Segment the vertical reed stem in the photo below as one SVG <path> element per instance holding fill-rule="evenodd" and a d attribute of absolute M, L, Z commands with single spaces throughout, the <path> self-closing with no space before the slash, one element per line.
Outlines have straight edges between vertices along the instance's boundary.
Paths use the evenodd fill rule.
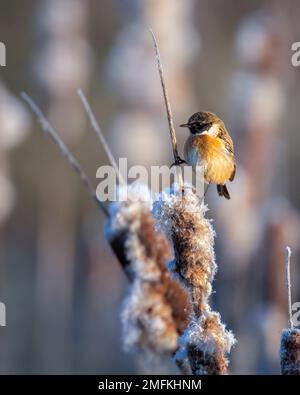
<path fill-rule="evenodd" d="M 180 164 L 180 158 L 178 152 L 176 134 L 174 126 L 173 118 L 168 93 L 164 78 L 163 69 L 160 54 L 158 43 L 156 38 L 152 30 L 150 28 L 150 32 L 152 36 L 154 44 L 156 55 L 157 64 L 162 88 L 167 115 L 170 136 L 171 140 L 174 159 L 174 163 L 176 166 Z M 183 185 L 183 179 L 180 167 L 177 173 L 179 185 L 181 189 Z"/>
<path fill-rule="evenodd" d="M 290 329 L 294 329 L 294 327 L 292 317 L 292 306 L 291 289 L 291 285 L 290 266 L 290 260 L 292 252 L 290 247 L 287 246 L 286 249 L 286 283 L 288 295 L 288 307 L 289 321 L 289 325 Z"/>

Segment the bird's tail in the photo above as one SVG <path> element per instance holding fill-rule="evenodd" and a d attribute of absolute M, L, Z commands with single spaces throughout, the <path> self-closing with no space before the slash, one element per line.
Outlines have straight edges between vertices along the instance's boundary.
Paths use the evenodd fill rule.
<path fill-rule="evenodd" d="M 228 191 L 227 187 L 224 183 L 224 185 L 219 185 L 221 184 L 217 185 L 217 191 L 219 196 L 223 196 L 227 199 L 229 200 L 230 199 L 230 195 Z"/>

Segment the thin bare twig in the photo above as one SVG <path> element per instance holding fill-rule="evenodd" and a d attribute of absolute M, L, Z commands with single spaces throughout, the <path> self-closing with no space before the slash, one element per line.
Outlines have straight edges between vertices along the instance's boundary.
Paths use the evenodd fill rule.
<path fill-rule="evenodd" d="M 117 175 L 120 183 L 124 185 L 126 184 L 126 183 L 119 169 L 112 153 L 110 149 L 98 123 L 90 106 L 86 97 L 81 89 L 77 89 L 78 96 L 79 96 L 86 113 L 87 114 L 91 124 L 92 128 L 95 132 L 104 149 L 111 164 L 114 168 Z"/>
<path fill-rule="evenodd" d="M 286 249 L 286 284 L 288 295 L 288 305 L 289 321 L 289 325 L 290 329 L 294 329 L 294 327 L 292 317 L 292 308 L 291 289 L 291 285 L 290 266 L 290 260 L 292 253 L 291 248 L 287 246 Z"/>
<path fill-rule="evenodd" d="M 170 135 L 175 165 L 178 165 L 180 158 L 178 152 L 176 134 L 174 126 L 172 113 L 168 94 L 164 78 L 163 69 L 160 54 L 158 43 L 153 31 L 149 29 L 153 39 L 156 55 L 157 64 L 162 88 L 163 92 L 164 100 L 166 108 Z M 178 173 L 180 185 L 184 184 L 183 183 L 181 169 Z"/>
<path fill-rule="evenodd" d="M 86 174 L 82 169 L 79 163 L 75 157 L 71 153 L 56 131 L 49 122 L 38 106 L 36 104 L 31 97 L 24 92 L 22 92 L 21 95 L 22 99 L 27 103 L 33 112 L 36 116 L 38 120 L 41 125 L 43 131 L 50 136 L 53 141 L 57 146 L 62 154 L 66 159 L 73 169 L 79 176 L 82 181 L 89 191 L 90 194 L 107 218 L 109 215 L 108 211 L 104 204 L 98 199 L 96 193 L 92 184 Z"/>

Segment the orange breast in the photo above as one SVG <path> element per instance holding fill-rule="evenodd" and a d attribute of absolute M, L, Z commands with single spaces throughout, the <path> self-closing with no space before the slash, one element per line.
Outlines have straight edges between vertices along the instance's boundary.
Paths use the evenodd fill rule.
<path fill-rule="evenodd" d="M 224 184 L 229 180 L 234 170 L 234 161 L 233 157 L 225 148 L 224 142 L 219 138 L 204 134 L 205 135 L 190 136 L 186 144 L 185 151 L 186 161 L 193 166 L 200 165 L 204 167 L 204 173 L 205 181 L 208 183 Z"/>

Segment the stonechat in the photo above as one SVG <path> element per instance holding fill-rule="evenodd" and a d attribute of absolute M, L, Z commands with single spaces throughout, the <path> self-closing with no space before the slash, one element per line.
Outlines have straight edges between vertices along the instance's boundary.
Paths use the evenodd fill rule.
<path fill-rule="evenodd" d="M 184 150 L 186 162 L 195 169 L 197 165 L 203 167 L 204 175 L 204 181 L 207 185 L 213 183 L 217 185 L 217 191 L 219 196 L 223 196 L 227 199 L 231 199 L 225 182 L 233 181 L 236 169 L 234 154 L 234 147 L 232 139 L 226 129 L 224 122 L 214 114 L 210 112 L 197 112 L 191 116 L 186 124 L 180 125 L 182 127 L 186 127 L 190 130 L 190 135 L 186 141 Z"/>

